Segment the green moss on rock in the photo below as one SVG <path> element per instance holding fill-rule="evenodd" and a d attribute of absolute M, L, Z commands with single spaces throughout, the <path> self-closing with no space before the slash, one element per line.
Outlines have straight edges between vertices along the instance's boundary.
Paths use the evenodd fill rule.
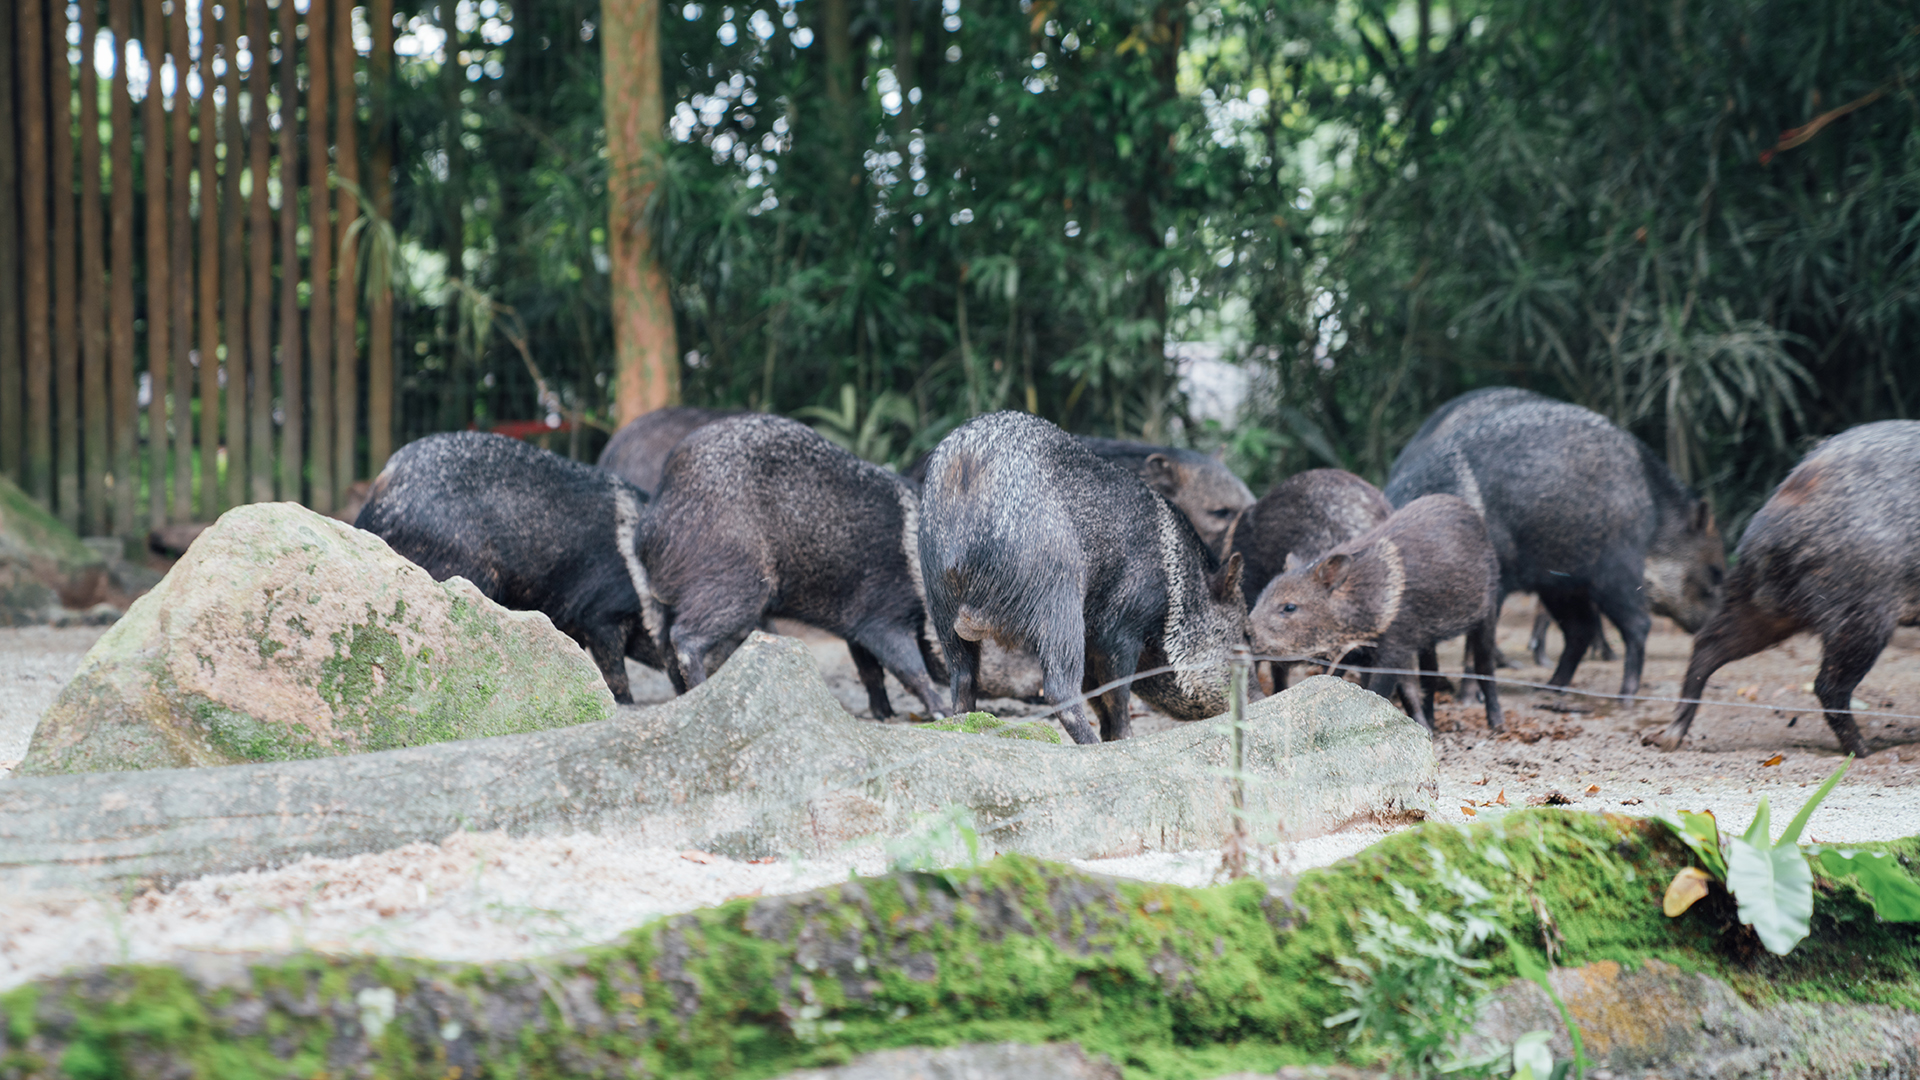
<path fill-rule="evenodd" d="M 959 718 L 950 718 L 921 726 L 922 730 L 977 734 L 1058 744 L 1062 742 L 1059 730 L 1053 724 L 1002 719 L 985 712 L 976 711 Z"/>

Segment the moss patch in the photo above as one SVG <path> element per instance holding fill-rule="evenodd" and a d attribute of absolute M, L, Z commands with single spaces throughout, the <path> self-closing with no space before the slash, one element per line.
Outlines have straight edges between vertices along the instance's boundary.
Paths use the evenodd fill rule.
<path fill-rule="evenodd" d="M 976 711 L 959 718 L 951 718 L 924 725 L 921 730 L 944 731 L 1046 742 L 1057 744 L 1062 742 L 1059 730 L 1052 724 L 1001 719 L 989 713 Z"/>

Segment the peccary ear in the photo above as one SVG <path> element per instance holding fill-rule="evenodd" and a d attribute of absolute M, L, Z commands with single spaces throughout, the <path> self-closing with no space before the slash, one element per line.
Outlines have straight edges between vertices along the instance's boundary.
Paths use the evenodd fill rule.
<path fill-rule="evenodd" d="M 1144 481 L 1156 491 L 1165 496 L 1171 496 L 1178 490 L 1180 482 L 1178 468 L 1174 462 L 1164 454 L 1155 453 L 1146 458 L 1141 474 Z"/>
<path fill-rule="evenodd" d="M 1282 573 L 1291 573 L 1297 570 L 1303 565 L 1301 560 L 1297 554 L 1290 552 L 1286 555 L 1283 565 Z"/>
<path fill-rule="evenodd" d="M 1314 573 L 1315 580 L 1329 588 L 1337 587 L 1346 577 L 1351 567 L 1351 556 L 1344 554 L 1335 554 L 1329 556 L 1322 561 Z"/>
<path fill-rule="evenodd" d="M 1225 600 L 1231 597 L 1238 597 L 1244 562 L 1240 553 L 1234 552 L 1227 559 L 1221 569 L 1212 576 L 1210 582 L 1212 595 L 1215 600 Z"/>
<path fill-rule="evenodd" d="M 1693 505 L 1690 521 L 1690 529 L 1695 532 L 1705 532 L 1714 527 L 1714 518 L 1711 506 L 1707 499 L 1702 497 Z"/>
<path fill-rule="evenodd" d="M 1246 507 L 1236 512 L 1230 522 L 1221 542 L 1219 554 L 1223 556 L 1234 550 L 1237 530 L 1241 522 L 1249 513 L 1252 507 Z"/>

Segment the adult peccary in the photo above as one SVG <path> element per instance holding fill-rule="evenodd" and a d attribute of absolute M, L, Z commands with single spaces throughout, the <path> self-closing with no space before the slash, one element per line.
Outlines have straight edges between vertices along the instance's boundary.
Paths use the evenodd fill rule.
<path fill-rule="evenodd" d="M 681 406 L 656 409 L 637 417 L 616 431 L 602 451 L 597 464 L 601 468 L 615 473 L 652 495 L 657 492 L 666 460 L 674 448 L 692 431 L 722 419 L 740 414 L 740 410 L 720 410 Z"/>
<path fill-rule="evenodd" d="M 619 477 L 505 436 L 472 432 L 430 435 L 400 448 L 373 482 L 355 525 L 383 538 L 395 551 L 441 580 L 458 575 L 474 583 L 484 595 L 509 608 L 540 611 L 589 652 L 618 702 L 632 703 L 624 657 L 658 669 L 664 664 L 645 617 L 649 586 L 635 546 L 648 495 Z"/>
<path fill-rule="evenodd" d="M 1164 497 L 1185 515 L 1206 544 L 1217 553 L 1234 516 L 1255 502 L 1250 489 L 1215 456 L 1192 450 L 1091 436 L 1072 436 L 1095 455 L 1132 473 Z M 917 486 L 923 485 L 931 453 L 914 462 L 904 475 Z"/>
<path fill-rule="evenodd" d="M 973 709 L 982 642 L 992 640 L 1010 649 L 1032 648 L 1040 659 L 1044 695 L 1054 705 L 1067 705 L 1061 721 L 1077 743 L 1096 741 L 1085 703 L 1076 700 L 1084 691 L 1171 663 L 1180 669 L 1121 684 L 1091 699 L 1102 740 L 1127 737 L 1132 692 L 1177 719 L 1198 720 L 1225 710 L 1228 649 L 1245 641 L 1245 607 L 1237 586 L 1243 560 L 1236 553 L 1220 564 L 1185 517 L 1164 497 L 1046 421 L 1026 413 L 1002 412 L 976 418 L 945 437 L 927 463 L 919 544 L 930 616 L 949 665 L 956 711 Z"/>
<path fill-rule="evenodd" d="M 1460 495 L 1482 515 L 1501 566 L 1501 593 L 1535 591 L 1562 628 L 1567 644 L 1549 684 L 1567 686 L 1597 629 L 1601 612 L 1621 630 L 1626 649 L 1621 694 L 1638 690 L 1652 611 L 1669 616 L 1690 632 L 1703 624 L 1717 597 L 1725 566 L 1724 548 L 1707 502 L 1682 483 L 1642 442 L 1590 410 L 1530 393 L 1528 401 L 1506 397 L 1502 407 L 1434 432 L 1397 461 L 1385 494 L 1398 507 L 1429 493 Z"/>
<path fill-rule="evenodd" d="M 1377 667 L 1404 672 L 1434 669 L 1433 650 L 1439 642 L 1466 633 L 1469 662 L 1482 688 L 1489 727 L 1498 731 L 1504 723 L 1493 678 L 1492 650 L 1500 603 L 1500 569 L 1485 524 L 1472 506 L 1453 495 L 1429 495 L 1411 501 L 1380 525 L 1273 579 L 1261 593 L 1249 619 L 1256 652 L 1313 658 L 1332 663 L 1355 649 L 1371 648 Z M 1415 676 L 1378 672 L 1367 675 L 1366 687 L 1389 698 L 1397 687 L 1409 715 L 1431 729 L 1431 683 L 1424 702 Z"/>
<path fill-rule="evenodd" d="M 892 473 L 836 447 L 804 424 L 765 414 L 744 414 L 706 425 L 689 434 L 671 455 L 641 534 L 640 553 L 654 594 L 656 635 L 668 649 L 668 672 L 682 692 L 706 680 L 709 659 L 718 648 L 729 652 L 766 617 L 784 615 L 844 638 L 877 719 L 893 715 L 883 677 L 890 671 L 937 716 L 947 711 L 928 674 L 940 667 L 930 653 L 916 544 L 917 501 L 911 487 Z"/>
<path fill-rule="evenodd" d="M 1920 468 L 1920 422 L 1899 420 L 1857 426 L 1820 444 L 1793 469 L 1749 523 L 1739 543 L 1722 602 L 1698 634 L 1682 685 L 1682 699 L 1699 699 L 1713 673 L 1726 664 L 1758 652 L 1802 631 L 1820 635 L 1823 661 L 1813 685 L 1827 721 L 1845 752 L 1865 756 L 1869 751 L 1850 710 L 1853 693 L 1888 642 L 1896 626 L 1920 624 Z M 1673 750 L 1684 740 L 1698 706 L 1686 702 L 1654 743 Z"/>

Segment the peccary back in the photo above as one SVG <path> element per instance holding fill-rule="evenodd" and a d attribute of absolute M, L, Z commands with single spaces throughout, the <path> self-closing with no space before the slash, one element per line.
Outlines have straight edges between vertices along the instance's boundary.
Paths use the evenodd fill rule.
<path fill-rule="evenodd" d="M 1467 502 L 1451 495 L 1430 495 L 1415 499 L 1372 530 L 1339 544 L 1318 559 L 1274 578 L 1262 592 L 1250 617 L 1254 647 L 1259 653 L 1335 661 L 1355 649 L 1372 648 L 1379 668 L 1410 671 L 1417 660 L 1430 671 L 1432 651 L 1439 642 L 1466 632 L 1470 662 L 1481 680 L 1490 728 L 1498 730 L 1503 724 L 1493 677 L 1492 647 L 1500 600 L 1500 568 L 1482 518 Z M 1423 705 L 1413 675 L 1375 672 L 1367 677 L 1367 687 L 1387 697 L 1397 686 L 1410 715 L 1431 728 L 1431 697 Z"/>
<path fill-rule="evenodd" d="M 1897 626 L 1920 624 L 1920 421 L 1895 420 L 1857 426 L 1818 445 L 1788 474 L 1749 524 L 1740 541 L 1723 600 L 1696 637 L 1680 696 L 1697 700 L 1717 669 L 1803 631 L 1820 635 L 1824 657 L 1813 688 L 1844 751 L 1861 756 L 1869 752 L 1850 710 L 1853 692 L 1873 666 Z M 1684 739 L 1697 706 L 1683 703 L 1661 741 L 1671 750 Z"/>
<path fill-rule="evenodd" d="M 670 649 L 668 672 L 683 691 L 705 680 L 710 657 L 716 649 L 732 650 L 767 615 L 793 618 L 844 637 L 865 686 L 876 718 L 892 715 L 883 677 L 889 670 L 937 716 L 946 710 L 929 677 L 925 610 L 917 557 L 917 501 L 910 487 L 893 474 L 832 445 L 810 428 L 783 417 L 749 413 L 708 424 L 689 434 L 670 457 L 639 547 Z"/>
<path fill-rule="evenodd" d="M 541 611 L 562 631 L 584 646 L 600 668 L 617 702 L 632 702 L 623 657 L 657 668 L 663 663 L 643 616 L 650 589 L 635 546 L 648 499 L 644 492 L 616 476 L 504 436 L 471 432 L 430 435 L 400 448 L 375 480 L 355 523 L 440 580 L 459 575 L 474 583 L 484 595 L 511 609 Z"/>
<path fill-rule="evenodd" d="M 598 467 L 615 473 L 650 494 L 657 493 L 665 462 L 672 451 L 689 433 L 705 425 L 739 414 L 741 410 L 720 410 L 683 406 L 672 406 L 653 410 L 630 421 L 614 433 L 603 450 L 597 462 Z"/>
<path fill-rule="evenodd" d="M 957 710 L 972 708 L 983 640 L 1038 652 L 1047 700 L 1062 705 L 1095 686 L 1131 677 L 1138 668 L 1173 664 L 1192 669 L 1124 683 L 1092 699 L 1103 739 L 1126 737 L 1131 690 L 1177 719 L 1202 719 L 1225 709 L 1226 651 L 1245 639 L 1245 609 L 1237 585 L 1241 560 L 1236 554 L 1221 568 L 1186 519 L 1162 496 L 1044 420 L 1024 413 L 1003 412 L 977 418 L 950 434 L 932 453 L 923 490 L 920 548 L 929 612 L 950 666 Z M 1084 704 L 1074 703 L 1062 718 L 1077 743 L 1096 738 Z"/>
<path fill-rule="evenodd" d="M 1497 408 L 1455 423 L 1441 422 L 1416 453 L 1401 456 L 1385 490 L 1389 501 L 1400 507 L 1425 494 L 1455 494 L 1481 512 L 1500 563 L 1502 592 L 1535 591 L 1562 627 L 1568 643 L 1550 683 L 1566 686 L 1598 627 L 1595 607 L 1619 627 L 1627 645 L 1621 693 L 1633 694 L 1639 685 L 1651 608 L 1691 630 L 1702 624 L 1715 601 L 1725 563 L 1723 546 L 1706 502 L 1685 486 L 1642 442 L 1588 409 L 1519 391 L 1506 391 Z M 1477 402 L 1489 406 L 1497 401 L 1490 392 Z"/>
<path fill-rule="evenodd" d="M 1310 562 L 1337 545 L 1377 527 L 1391 516 L 1394 507 L 1378 489 L 1353 473 L 1331 468 L 1305 471 L 1280 482 L 1243 513 L 1234 529 L 1234 549 L 1246 560 L 1241 585 L 1250 605 L 1269 581 L 1284 571 L 1290 554 L 1301 562 Z"/>

